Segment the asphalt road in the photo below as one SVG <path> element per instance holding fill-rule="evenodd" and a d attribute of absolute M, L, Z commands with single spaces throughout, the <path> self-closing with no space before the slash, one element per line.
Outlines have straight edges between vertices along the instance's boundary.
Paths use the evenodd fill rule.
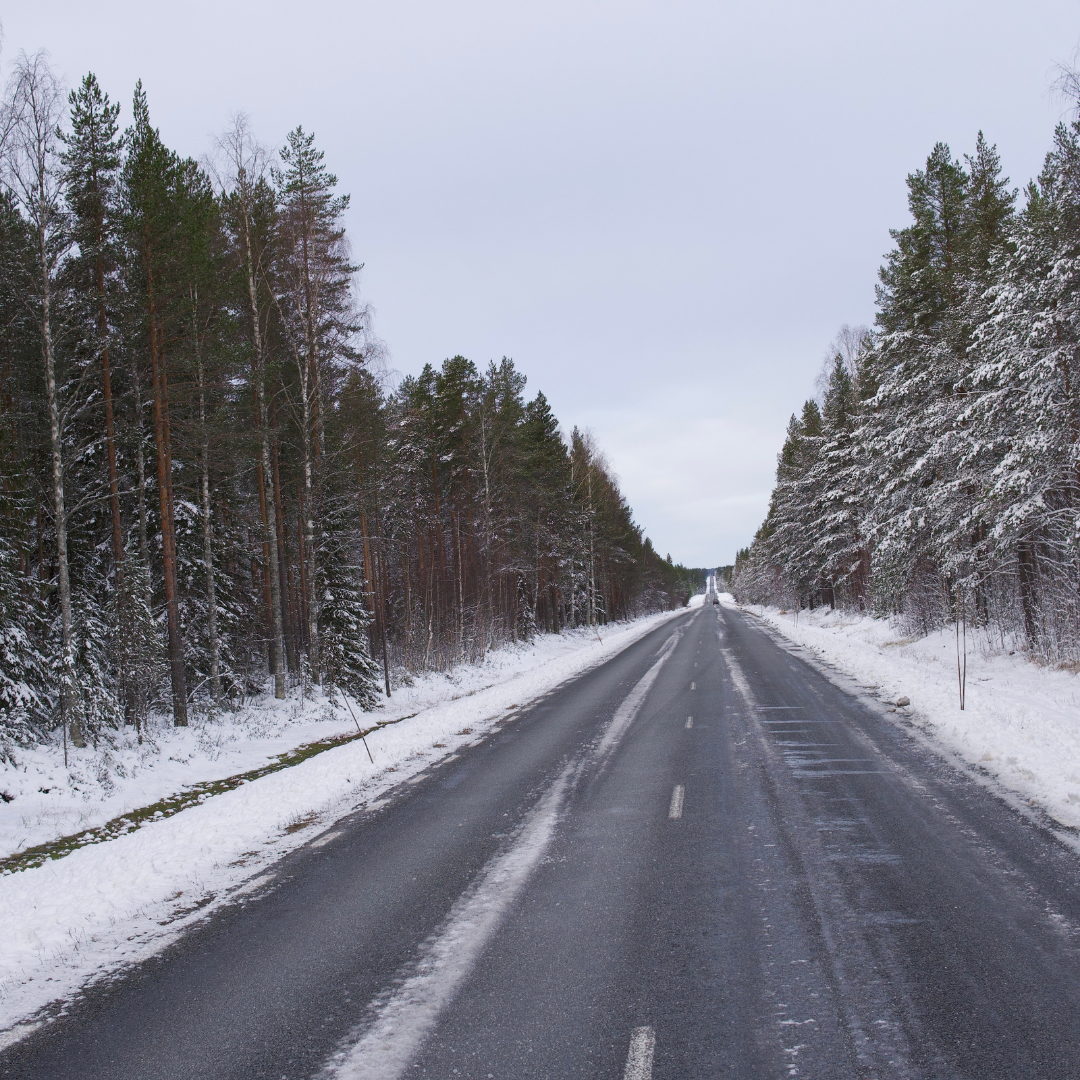
<path fill-rule="evenodd" d="M 1080 1077 L 1080 858 L 1048 832 L 927 749 L 878 705 L 843 690 L 743 613 L 707 608 L 674 619 L 599 668 L 550 693 L 471 748 L 285 859 L 262 891 L 212 916 L 157 959 L 76 1001 L 68 1014 L 0 1055 L 0 1076 L 52 1080 L 330 1080 L 542 1080 L 695 1080 L 737 1078 L 1048 1080 Z"/>

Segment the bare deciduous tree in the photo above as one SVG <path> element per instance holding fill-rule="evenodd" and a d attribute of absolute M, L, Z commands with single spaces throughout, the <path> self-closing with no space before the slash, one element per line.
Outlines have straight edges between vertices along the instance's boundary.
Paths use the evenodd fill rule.
<path fill-rule="evenodd" d="M 267 360 L 262 333 L 258 297 L 259 262 L 252 237 L 255 189 L 265 179 L 269 155 L 252 137 L 246 116 L 238 113 L 231 129 L 218 138 L 216 148 L 225 165 L 218 173 L 218 183 L 223 192 L 234 201 L 250 311 L 252 343 L 252 377 L 256 399 L 256 423 L 259 437 L 260 457 L 257 476 L 263 533 L 263 545 L 269 573 L 271 638 L 269 656 L 276 698 L 285 699 L 283 610 L 279 545 L 283 529 L 278 500 L 267 498 L 267 487 L 273 475 L 268 414 L 266 399 Z"/>
<path fill-rule="evenodd" d="M 870 332 L 865 325 L 852 326 L 843 324 L 825 352 L 819 372 L 814 381 L 815 397 L 821 407 L 823 404 L 836 358 L 839 357 L 849 378 L 854 382 L 857 377 L 857 362 L 870 345 Z"/>
<path fill-rule="evenodd" d="M 3 182 L 24 213 L 34 239 L 36 297 L 32 297 L 40 330 L 50 436 L 52 496 L 57 553 L 57 585 L 61 616 L 61 717 L 76 747 L 85 744 L 74 667 L 73 620 L 68 558 L 68 522 L 65 501 L 63 446 L 54 349 L 53 313 L 56 272 L 68 244 L 63 219 L 59 135 L 66 95 L 49 66 L 45 52 L 39 52 L 32 57 L 20 53 L 6 96 L 2 129 L 4 137 Z"/>
<path fill-rule="evenodd" d="M 1076 47 L 1069 61 L 1063 61 L 1055 65 L 1055 76 L 1050 85 L 1050 94 L 1068 104 L 1074 116 L 1080 115 L 1080 47 Z"/>

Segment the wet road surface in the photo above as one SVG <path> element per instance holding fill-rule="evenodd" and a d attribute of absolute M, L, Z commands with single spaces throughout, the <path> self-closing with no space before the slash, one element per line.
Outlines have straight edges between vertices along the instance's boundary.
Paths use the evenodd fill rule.
<path fill-rule="evenodd" d="M 286 858 L 259 893 L 214 914 L 160 956 L 111 984 L 91 989 L 66 1015 L 0 1055 L 0 1076 L 55 1080 L 305 1080 L 310 1079 L 623 1080 L 951 1078 L 1061 1080 L 1080 1076 L 1080 857 L 1046 830 L 934 754 L 878 705 L 842 689 L 742 611 L 707 607 L 675 618 L 606 663 L 523 709 L 494 733 Z"/>

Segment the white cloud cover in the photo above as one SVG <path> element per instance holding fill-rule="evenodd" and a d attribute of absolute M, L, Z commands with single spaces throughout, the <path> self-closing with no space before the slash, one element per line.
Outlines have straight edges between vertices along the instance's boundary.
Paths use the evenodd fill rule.
<path fill-rule="evenodd" d="M 729 561 L 758 525 L 787 418 L 809 393 L 823 350 L 842 323 L 871 323 L 877 267 L 906 214 L 904 180 L 940 138 L 963 154 L 983 128 L 1017 186 L 1038 172 L 1061 109 L 1046 93 L 1054 62 L 1067 58 L 1080 30 L 1072 0 L 911 0 L 901 3 L 700 0 L 506 5 L 492 0 L 312 3 L 302 10 L 277 0 L 147 6 L 128 0 L 92 5 L 59 3 L 10 5 L 4 15 L 5 55 L 46 46 L 70 81 L 92 67 L 106 89 L 127 107 L 136 78 L 145 80 L 153 120 L 171 147 L 198 156 L 236 110 L 247 110 L 261 139 L 276 146 L 297 122 L 312 130 L 353 201 L 348 220 L 356 257 L 365 264 L 363 285 L 397 369 L 407 373 L 460 352 L 482 365 L 508 354 L 550 400 L 563 425 L 591 423 L 602 439 L 638 516 L 661 549 L 692 565 Z M 695 511 L 688 515 L 685 476 L 693 476 Z"/>

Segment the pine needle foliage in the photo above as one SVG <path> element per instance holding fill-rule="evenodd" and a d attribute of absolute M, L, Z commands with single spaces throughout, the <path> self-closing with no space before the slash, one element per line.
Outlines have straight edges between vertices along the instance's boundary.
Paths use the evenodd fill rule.
<path fill-rule="evenodd" d="M 261 693 L 342 695 L 366 710 L 417 671 L 450 669 L 508 643 L 685 604 L 699 575 L 658 556 L 634 519 L 605 460 L 588 433 L 564 435 L 544 395 L 526 396 L 526 378 L 507 357 L 483 369 L 456 355 L 395 386 L 388 378 L 344 222 L 349 203 L 312 133 L 297 126 L 275 155 L 255 143 L 243 116 L 218 142 L 218 156 L 206 165 L 170 150 L 141 82 L 133 90 L 131 127 L 118 131 L 119 107 L 90 73 L 64 98 L 43 57 L 23 58 L 7 96 L 1 131 L 29 133 L 27 103 L 44 100 L 61 108 L 38 156 L 48 205 L 28 201 L 25 168 L 33 142 L 4 141 L 0 193 L 0 755 L 35 738 L 106 742 L 125 724 L 142 736 L 155 713 L 182 725 Z M 47 329 L 53 361 L 51 377 L 41 364 Z"/>

